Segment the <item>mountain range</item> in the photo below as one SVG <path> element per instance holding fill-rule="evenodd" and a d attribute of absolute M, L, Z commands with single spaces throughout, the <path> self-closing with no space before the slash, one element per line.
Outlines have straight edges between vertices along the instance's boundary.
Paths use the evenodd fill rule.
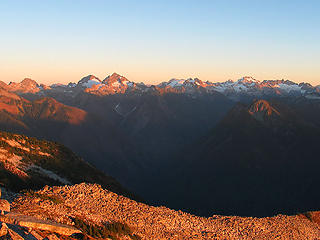
<path fill-rule="evenodd" d="M 151 204 L 167 206 L 210 217 L 214 212 L 222 214 L 257 216 L 267 216 L 279 213 L 294 213 L 300 210 L 309 210 L 318 208 L 316 187 L 320 180 L 317 176 L 318 162 L 317 140 L 320 135 L 320 87 L 304 83 L 298 84 L 288 80 L 257 80 L 251 77 L 244 77 L 238 80 L 215 83 L 198 79 L 174 79 L 155 85 L 133 82 L 115 73 L 102 80 L 92 75 L 84 77 L 77 83 L 44 85 L 30 79 L 25 79 L 19 83 L 0 84 L 0 127 L 4 130 L 60 142 L 106 174 L 115 178 L 126 188 L 140 196 Z"/>
<path fill-rule="evenodd" d="M 34 80 L 27 78 L 19 83 L 10 82 L 8 85 L 1 81 L 0 86 L 11 92 L 19 94 L 32 94 L 40 96 L 54 96 L 61 93 L 67 96 L 75 96 L 80 93 L 84 92 L 100 96 L 129 93 L 140 94 L 148 92 L 169 93 L 167 92 L 180 93 L 187 93 L 192 94 L 200 91 L 211 92 L 219 92 L 232 99 L 238 100 L 246 96 L 257 98 L 281 96 L 304 96 L 310 99 L 320 99 L 320 86 L 313 86 L 308 83 L 302 83 L 298 84 L 288 80 L 265 80 L 261 81 L 247 76 L 235 81 L 229 80 L 225 82 L 217 82 L 203 81 L 197 78 L 181 79 L 172 79 L 167 82 L 163 82 L 159 84 L 153 85 L 141 83 L 137 83 L 130 81 L 126 78 L 116 73 L 114 73 L 101 80 L 92 74 L 82 78 L 78 83 L 70 83 L 66 85 L 62 84 L 54 84 L 47 86 L 43 84 L 39 84 Z"/>

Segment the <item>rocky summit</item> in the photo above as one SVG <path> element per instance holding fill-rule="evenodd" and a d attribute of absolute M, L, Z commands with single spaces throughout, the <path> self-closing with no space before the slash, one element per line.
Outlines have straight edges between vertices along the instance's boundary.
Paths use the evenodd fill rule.
<path fill-rule="evenodd" d="M 310 212 L 303 214 L 289 216 L 283 215 L 279 215 L 272 217 L 261 218 L 214 215 L 208 218 L 200 217 L 180 211 L 176 211 L 165 207 L 155 207 L 134 201 L 109 191 L 96 184 L 87 184 L 83 183 L 79 185 L 55 187 L 47 187 L 33 194 L 25 195 L 18 198 L 13 204 L 13 212 L 45 220 L 49 219 L 58 223 L 71 225 L 82 228 L 82 232 L 86 231 L 83 226 L 96 226 L 96 228 L 106 226 L 113 223 L 121 224 L 127 228 L 126 232 L 113 232 L 114 239 L 233 239 L 320 239 L 320 227 L 318 220 L 319 212 Z M 95 233 L 89 233 L 92 237 Z"/>

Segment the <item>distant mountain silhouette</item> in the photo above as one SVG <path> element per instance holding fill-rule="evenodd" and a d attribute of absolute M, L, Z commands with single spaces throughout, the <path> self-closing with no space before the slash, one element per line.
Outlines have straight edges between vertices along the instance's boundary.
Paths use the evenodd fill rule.
<path fill-rule="evenodd" d="M 178 179 L 174 188 L 178 189 L 175 206 L 200 214 L 209 215 L 214 212 L 220 214 L 265 216 L 280 213 L 295 213 L 296 211 L 318 207 L 317 199 L 320 195 L 316 187 L 320 182 L 320 178 L 317 172 L 320 166 L 317 141 L 320 135 L 320 129 L 300 119 L 288 108 L 276 103 L 272 103 L 262 100 L 258 100 L 249 105 L 237 104 L 209 134 L 183 152 L 177 160 L 177 171 L 173 179 Z"/>

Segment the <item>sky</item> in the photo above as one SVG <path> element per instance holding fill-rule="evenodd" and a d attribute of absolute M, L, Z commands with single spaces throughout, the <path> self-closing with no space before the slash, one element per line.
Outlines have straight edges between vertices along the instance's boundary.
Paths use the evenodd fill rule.
<path fill-rule="evenodd" d="M 253 0 L 193 0 L 165 0 L 161 1 L 139 0 L 132 1 L 69 0 L 28 1 L 0 0 L 0 80 L 7 82 L 13 81 L 18 82 L 27 76 L 43 84 L 76 82 L 84 76 L 92 74 L 102 79 L 116 71 L 134 82 L 156 83 L 167 81 L 172 78 L 185 78 L 194 77 L 215 82 L 231 79 L 236 80 L 244 76 L 252 76 L 259 80 L 272 79 L 289 79 L 296 82 L 309 82 L 314 85 L 320 85 L 320 0 L 271 0 L 267 1 Z"/>

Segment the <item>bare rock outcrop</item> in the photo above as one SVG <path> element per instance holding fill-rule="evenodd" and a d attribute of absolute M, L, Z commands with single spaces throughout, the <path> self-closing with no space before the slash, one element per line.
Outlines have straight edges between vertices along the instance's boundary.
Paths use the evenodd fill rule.
<path fill-rule="evenodd" d="M 6 200 L 5 199 L 1 199 L 1 187 L 0 189 L 0 214 L 4 214 L 6 212 L 10 212 L 10 203 Z"/>
<path fill-rule="evenodd" d="M 49 231 L 43 231 L 35 229 L 24 227 L 17 224 L 8 224 L 0 221 L 0 239 L 3 240 L 7 239 L 18 240 L 35 240 L 60 239 L 69 240 L 73 240 L 76 238 L 66 236 L 60 237 L 63 236 Z"/>
<path fill-rule="evenodd" d="M 0 213 L 3 214 L 6 212 L 10 212 L 10 204 L 7 200 L 1 199 L 0 200 Z"/>
<path fill-rule="evenodd" d="M 38 192 L 35 197 L 29 196 L 22 196 L 13 203 L 13 211 L 33 216 L 44 219 L 51 219 L 57 222 L 72 224 L 74 218 L 80 218 L 84 221 L 91 224 L 102 224 L 108 222 L 118 222 L 126 224 L 139 236 L 143 239 L 258 239 L 320 239 L 320 229 L 319 224 L 304 214 L 291 216 L 279 215 L 272 217 L 261 218 L 228 216 L 220 216 L 216 215 L 206 218 L 196 216 L 180 211 L 176 211 L 163 207 L 155 207 L 134 201 L 101 188 L 101 186 L 94 184 L 78 184 L 78 185 L 59 187 L 48 187 Z M 57 198 L 61 201 L 51 201 Z M 36 197 L 38 196 L 47 196 L 42 198 Z"/>

